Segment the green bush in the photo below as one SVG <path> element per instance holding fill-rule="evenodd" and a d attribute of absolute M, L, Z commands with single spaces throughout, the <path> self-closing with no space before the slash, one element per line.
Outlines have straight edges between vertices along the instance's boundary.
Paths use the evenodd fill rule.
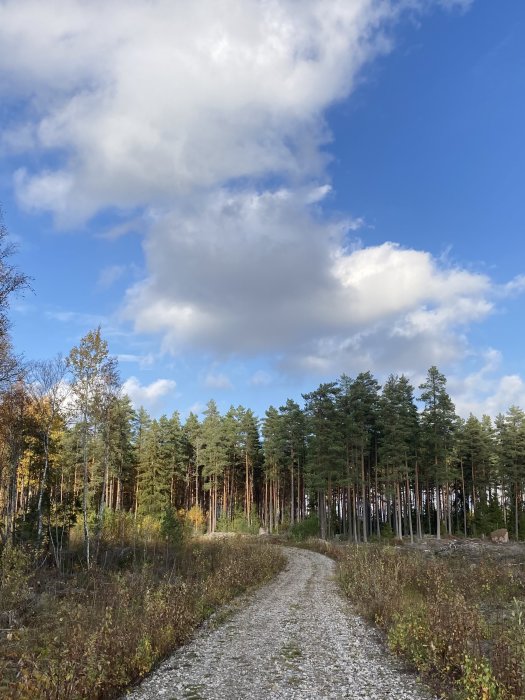
<path fill-rule="evenodd" d="M 382 524 L 380 529 L 381 535 L 382 538 L 389 539 L 393 539 L 394 537 L 394 533 L 391 526 L 390 522 L 385 522 L 387 523 Z"/>
<path fill-rule="evenodd" d="M 303 520 L 296 523 L 290 528 L 290 534 L 293 539 L 297 541 L 302 541 L 312 537 L 319 537 L 320 528 L 319 519 L 317 515 L 312 514 Z"/>
<path fill-rule="evenodd" d="M 232 518 L 231 519 L 225 514 L 221 515 L 217 522 L 217 532 L 231 532 L 241 534 L 258 534 L 261 524 L 257 514 L 251 514 L 251 522 L 249 522 L 243 510 L 241 509 L 236 509 Z"/>
<path fill-rule="evenodd" d="M 500 685 L 495 678 L 492 670 L 487 660 L 482 658 L 473 658 L 466 654 L 462 667 L 462 674 L 458 683 L 460 690 L 462 700 L 504 700 L 505 694 Z"/>
<path fill-rule="evenodd" d="M 160 533 L 163 538 L 173 545 L 181 544 L 185 535 L 185 529 L 184 522 L 178 515 L 174 508 L 168 507 L 165 510 L 161 519 L 161 528 Z"/>
<path fill-rule="evenodd" d="M 492 496 L 488 501 L 481 500 L 476 507 L 475 514 L 472 523 L 472 528 L 474 536 L 486 535 L 495 530 L 504 527 L 505 523 L 503 515 L 503 511 L 496 496 Z"/>
<path fill-rule="evenodd" d="M 493 664 L 496 677 L 503 682 L 506 688 L 512 691 L 511 697 L 525 698 L 525 601 L 514 598 L 512 604 L 506 627 L 496 639 L 493 657 Z"/>

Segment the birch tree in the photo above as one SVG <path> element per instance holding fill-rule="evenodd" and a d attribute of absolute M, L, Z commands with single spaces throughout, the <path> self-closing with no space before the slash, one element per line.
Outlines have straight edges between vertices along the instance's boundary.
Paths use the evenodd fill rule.
<path fill-rule="evenodd" d="M 84 551 L 87 568 L 91 567 L 90 535 L 88 518 L 90 502 L 89 444 L 91 438 L 95 435 L 110 402 L 115 387 L 118 383 L 116 360 L 110 357 L 107 342 L 102 338 L 100 326 L 84 336 L 78 345 L 71 350 L 67 361 L 72 375 L 72 392 L 74 412 L 81 429 L 83 472 L 83 484 L 82 507 L 83 519 Z M 107 477 L 105 464 L 103 480 Z M 101 503 L 105 497 L 102 494 Z M 90 477 L 95 478 L 94 472 Z"/>

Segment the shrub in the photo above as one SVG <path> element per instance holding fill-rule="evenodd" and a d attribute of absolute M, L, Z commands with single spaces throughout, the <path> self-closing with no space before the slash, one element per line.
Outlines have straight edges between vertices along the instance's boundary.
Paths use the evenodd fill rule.
<path fill-rule="evenodd" d="M 391 526 L 390 522 L 387 522 L 381 525 L 381 537 L 383 537 L 386 539 L 393 539 L 394 537 L 394 533 Z"/>
<path fill-rule="evenodd" d="M 320 528 L 319 519 L 317 515 L 312 514 L 303 520 L 296 523 L 290 528 L 290 534 L 293 539 L 297 541 L 302 541 L 312 537 L 319 537 Z"/>
<path fill-rule="evenodd" d="M 235 541 L 198 543 L 188 542 L 170 550 L 170 561 L 146 550 L 147 559 L 140 570 L 133 569 L 121 572 L 97 568 L 72 575 L 65 586 L 58 587 L 59 579 L 50 580 L 46 596 L 25 626 L 17 629 L 8 641 L 0 646 L 0 697 L 12 700 L 31 700 L 35 698 L 52 698 L 56 700 L 99 700 L 117 695 L 120 690 L 149 672 L 159 661 L 187 639 L 196 625 L 220 605 L 247 588 L 261 583 L 281 569 L 285 560 L 277 548 L 260 542 L 234 539 Z M 12 560 L 9 553 L 3 564 Z"/>
<path fill-rule="evenodd" d="M 186 519 L 191 525 L 195 534 L 203 534 L 205 531 L 206 522 L 206 518 L 204 513 L 202 509 L 199 505 L 194 505 L 186 512 Z"/>
<path fill-rule="evenodd" d="M 492 656 L 495 675 L 512 693 L 513 697 L 525 697 L 525 601 L 514 598 L 512 604 L 509 617 L 505 627 L 496 638 Z"/>
<path fill-rule="evenodd" d="M 13 618 L 18 610 L 20 610 L 28 603 L 32 596 L 32 590 L 30 584 L 31 572 L 34 560 L 34 554 L 30 549 L 12 546 L 8 544 L 0 551 L 0 627 L 11 627 L 13 623 Z"/>
<path fill-rule="evenodd" d="M 325 542 L 324 551 L 339 562 L 339 576 L 343 590 L 362 614 L 385 630 L 390 648 L 405 658 L 429 680 L 442 697 L 452 697 L 463 700 L 517 700 L 525 697 L 525 573 L 512 563 L 485 557 L 479 561 L 467 560 L 463 555 L 442 557 L 426 556 L 417 551 L 370 544 L 336 546 Z M 318 550 L 317 543 L 310 545 Z"/>
<path fill-rule="evenodd" d="M 505 696 L 504 692 L 494 676 L 494 674 L 487 660 L 483 658 L 474 658 L 466 655 L 463 662 L 462 669 L 462 674 L 458 683 L 461 690 L 461 695 L 463 700 L 503 700 Z"/>
<path fill-rule="evenodd" d="M 244 510 L 238 508 L 235 511 L 232 518 L 230 518 L 226 515 L 221 515 L 217 522 L 217 532 L 232 532 L 240 534 L 258 534 L 261 523 L 257 515 L 252 513 L 250 522 L 243 511 Z"/>
<path fill-rule="evenodd" d="M 161 520 L 160 531 L 161 536 L 171 544 L 176 545 L 181 544 L 184 538 L 184 519 L 177 512 L 174 508 L 167 507 L 164 512 Z"/>

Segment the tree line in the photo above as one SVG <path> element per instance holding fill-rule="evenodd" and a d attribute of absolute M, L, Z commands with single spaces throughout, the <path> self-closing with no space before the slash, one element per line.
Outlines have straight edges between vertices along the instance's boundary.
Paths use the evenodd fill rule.
<path fill-rule="evenodd" d="M 291 529 L 367 542 L 370 538 L 457 534 L 478 536 L 504 525 L 516 539 L 525 537 L 524 487 L 525 475 L 525 413 L 514 405 L 493 420 L 487 416 L 459 419 L 447 390 L 445 376 L 435 367 L 429 368 L 425 381 L 415 390 L 406 376 L 390 375 L 382 387 L 370 372 L 340 378 L 303 395 L 302 406 L 290 398 L 280 407 L 270 406 L 261 420 L 249 408 L 232 406 L 223 416 L 212 399 L 200 418 L 192 412 L 183 420 L 179 413 L 154 419 L 142 408 L 136 411 L 122 389 L 117 364 L 98 328 L 88 332 L 67 356 L 26 364 L 12 353 L 7 315 L 10 297 L 28 286 L 28 279 L 9 263 L 12 252 L 5 228 L 0 224 L 0 542 L 31 541 L 49 546 L 57 562 L 72 529 L 81 530 L 87 564 L 95 557 L 104 523 L 121 513 L 136 524 L 148 518 L 172 529 L 184 525 L 199 531 L 232 530 L 280 532 Z"/>
<path fill-rule="evenodd" d="M 200 418 L 191 412 L 184 421 L 178 413 L 153 419 L 143 407 L 135 411 L 128 396 L 122 395 L 116 360 L 111 357 L 99 328 L 89 332 L 66 358 L 33 363 L 4 388 L 0 397 L 0 505 L 2 540 L 31 539 L 58 547 L 74 523 L 81 524 L 87 562 L 106 518 L 123 511 L 136 520 L 142 518 L 184 520 L 197 530 L 238 529 L 256 532 L 261 526 L 271 533 L 298 527 L 306 519 L 323 538 L 339 535 L 359 542 L 390 535 L 416 537 L 447 534 L 480 535 L 499 526 L 507 526 L 516 539 L 525 535 L 523 492 L 525 476 L 525 413 L 516 406 L 496 418 L 458 418 L 442 373 L 432 366 L 417 393 L 405 376 L 390 375 L 382 388 L 369 371 L 323 384 L 303 397 L 303 406 L 290 399 L 281 407 L 269 407 L 261 421 L 249 408 L 232 406 L 223 416 L 212 399 Z"/>

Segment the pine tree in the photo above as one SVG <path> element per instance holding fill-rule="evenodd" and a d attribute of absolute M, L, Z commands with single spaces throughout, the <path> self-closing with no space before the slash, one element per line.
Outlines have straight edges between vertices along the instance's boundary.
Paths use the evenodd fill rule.
<path fill-rule="evenodd" d="M 146 437 L 151 427 L 151 419 L 146 410 L 141 406 L 135 418 L 133 426 L 134 462 L 136 466 L 136 471 L 134 483 L 134 494 L 133 499 L 135 520 L 138 514 L 140 505 L 142 500 L 142 495 L 140 490 L 141 486 L 141 473 L 145 460 Z"/>
<path fill-rule="evenodd" d="M 320 385 L 317 390 L 303 395 L 305 402 L 305 413 L 308 423 L 308 451 L 307 455 L 308 483 L 310 489 L 316 493 L 320 528 L 320 535 L 323 539 L 331 535 L 331 524 L 327 516 L 327 496 L 331 495 L 332 485 L 339 483 L 342 478 L 344 468 L 341 418 L 337 406 L 337 400 L 340 393 L 340 387 L 334 382 Z"/>
<path fill-rule="evenodd" d="M 498 459 L 503 482 L 514 514 L 514 533 L 516 540 L 519 539 L 520 517 L 522 511 L 523 487 L 525 476 L 525 412 L 516 406 L 511 406 L 504 416 L 499 415 L 496 420 L 498 452 Z"/>
<path fill-rule="evenodd" d="M 252 525 L 253 513 L 254 490 L 255 470 L 260 466 L 262 453 L 260 438 L 259 433 L 258 421 L 252 410 L 240 407 L 236 410 L 239 418 L 239 443 L 241 458 L 244 470 L 244 513 L 249 527 Z"/>
<path fill-rule="evenodd" d="M 497 478 L 495 473 L 494 430 L 489 416 L 483 416 L 482 421 L 470 414 L 467 420 L 458 422 L 458 427 L 456 445 L 456 453 L 461 483 L 462 497 L 463 530 L 465 537 L 471 528 L 474 535 L 486 531 L 483 514 L 486 512 L 493 488 Z"/>
<path fill-rule="evenodd" d="M 191 505 L 199 508 L 203 506 L 201 499 L 201 484 L 200 473 L 202 465 L 202 456 L 203 446 L 202 427 L 196 415 L 191 411 L 182 429 L 183 451 L 186 464 L 187 479 L 191 486 L 190 490 L 191 498 Z"/>
<path fill-rule="evenodd" d="M 434 366 L 428 370 L 426 381 L 420 385 L 421 394 L 419 399 L 426 404 L 421 416 L 422 439 L 431 476 L 434 482 L 435 494 L 434 500 L 436 512 L 436 536 L 439 540 L 441 536 L 441 490 L 445 488 L 444 500 L 449 518 L 449 533 L 451 529 L 450 522 L 450 508 L 448 488 L 452 474 L 449 460 L 452 453 L 454 434 L 456 422 L 455 407 L 446 389 L 446 377 Z"/>
<path fill-rule="evenodd" d="M 209 509 L 208 513 L 209 531 L 214 532 L 216 528 L 220 505 L 219 500 L 219 483 L 228 464 L 223 420 L 214 401 L 210 400 L 204 413 L 205 418 L 202 424 L 202 432 L 203 444 L 202 455 L 204 487 L 209 495 Z"/>
<path fill-rule="evenodd" d="M 163 449 L 162 438 L 162 429 L 158 420 L 153 420 L 144 435 L 142 447 L 138 465 L 138 490 L 140 495 L 138 510 L 140 514 L 160 518 L 170 506 L 171 476 L 171 469 Z"/>
<path fill-rule="evenodd" d="M 358 470 L 358 478 L 360 482 L 361 494 L 362 527 L 363 541 L 366 542 L 368 538 L 369 502 L 367 495 L 367 482 L 371 480 L 372 445 L 377 436 L 377 425 L 379 406 L 379 395 L 380 386 L 370 372 L 365 372 L 359 374 L 352 382 L 345 378 L 345 389 L 348 394 L 353 446 L 356 452 Z"/>
<path fill-rule="evenodd" d="M 413 388 L 406 377 L 390 375 L 384 386 L 380 402 L 380 415 L 381 437 L 380 454 L 386 479 L 390 484 L 395 505 L 394 510 L 394 521 L 396 534 L 401 538 L 403 534 L 403 511 L 402 504 L 404 499 L 406 505 L 409 534 L 413 540 L 412 521 L 412 510 L 410 481 L 416 478 L 416 451 L 419 425 L 417 408 L 414 402 Z M 414 490 L 418 536 L 422 536 L 419 514 L 419 497 L 417 484 Z"/>
<path fill-rule="evenodd" d="M 305 417 L 300 407 L 295 401 L 288 399 L 285 405 L 280 407 L 283 457 L 288 465 L 290 476 L 290 523 L 293 527 L 295 520 L 301 520 L 304 516 L 304 470 L 306 443 L 306 428 Z"/>
<path fill-rule="evenodd" d="M 278 530 L 280 519 L 279 487 L 281 480 L 281 474 L 285 457 L 283 441 L 282 418 L 274 406 L 270 406 L 266 411 L 262 426 L 264 463 L 265 482 L 264 487 L 263 521 L 270 533 Z"/>
<path fill-rule="evenodd" d="M 136 468 L 136 455 L 133 442 L 133 426 L 136 422 L 137 416 L 127 395 L 118 399 L 113 408 L 110 449 L 111 480 L 107 500 L 109 506 L 113 509 L 118 511 L 124 508 L 130 508 L 133 503 L 133 481 Z"/>
<path fill-rule="evenodd" d="M 164 414 L 159 420 L 160 458 L 166 471 L 170 473 L 170 494 L 169 503 L 172 508 L 183 508 L 187 501 L 187 496 L 186 492 L 189 486 L 186 481 L 186 477 L 182 427 L 180 421 L 180 416 L 178 412 L 174 412 L 169 420 Z"/>

